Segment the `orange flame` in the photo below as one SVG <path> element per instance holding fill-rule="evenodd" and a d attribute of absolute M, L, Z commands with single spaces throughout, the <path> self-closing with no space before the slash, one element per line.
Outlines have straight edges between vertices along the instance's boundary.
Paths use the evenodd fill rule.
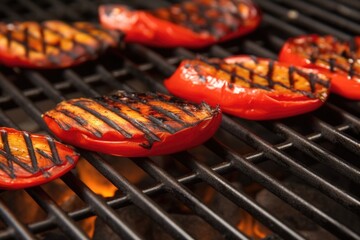
<path fill-rule="evenodd" d="M 262 225 L 254 218 L 248 213 L 246 212 L 242 212 L 241 219 L 241 220 L 237 227 L 242 232 L 249 237 L 253 239 L 258 240 L 263 239 L 271 233 L 270 230 L 269 230 Z"/>

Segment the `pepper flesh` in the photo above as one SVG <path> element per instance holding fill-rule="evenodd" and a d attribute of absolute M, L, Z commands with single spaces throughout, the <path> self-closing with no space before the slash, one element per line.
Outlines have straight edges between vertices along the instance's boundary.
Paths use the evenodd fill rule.
<path fill-rule="evenodd" d="M 204 47 L 214 43 L 224 41 L 244 35 L 254 30 L 259 24 L 261 20 L 261 15 L 259 10 L 251 0 L 195 0 L 173 5 L 167 8 L 162 8 L 151 11 L 132 10 L 123 5 L 104 5 L 99 7 L 99 15 L 101 24 L 110 29 L 117 29 L 126 33 L 125 41 L 130 42 L 141 43 L 147 45 L 159 47 L 184 47 L 195 48 Z"/>
<path fill-rule="evenodd" d="M 82 148 L 113 155 L 129 157 L 136 157 L 160 155 L 181 151 L 198 145 L 205 141 L 213 135 L 221 123 L 221 111 L 217 108 L 211 108 L 206 104 L 195 105 L 176 98 L 161 94 L 148 93 L 144 94 L 138 93 L 129 93 L 121 91 L 114 95 L 97 98 L 80 98 L 62 102 L 53 109 L 44 114 L 43 118 L 53 133 L 65 142 Z"/>
<path fill-rule="evenodd" d="M 41 68 L 45 69 L 62 68 L 73 66 L 95 58 L 102 52 L 109 47 L 115 47 L 119 44 L 122 35 L 120 32 L 108 30 L 94 24 L 83 22 L 67 23 L 59 21 L 46 21 L 41 23 L 33 22 L 0 23 L 0 62 L 5 65 L 12 67 Z"/>
<path fill-rule="evenodd" d="M 32 134 L 14 129 L 10 128 L 0 127 L 0 189 L 19 189 L 38 185 L 49 182 L 54 179 L 59 177 L 73 168 L 78 160 L 79 156 L 72 148 L 56 141 L 48 136 Z"/>
<path fill-rule="evenodd" d="M 184 60 L 172 76 L 164 82 L 167 89 L 176 96 L 195 102 L 205 101 L 212 105 L 220 104 L 222 111 L 242 118 L 258 120 L 263 120 L 287 117 L 300 114 L 311 111 L 321 106 L 328 96 L 329 80 L 323 75 L 319 74 L 315 71 L 291 66 L 273 61 L 268 59 L 263 59 L 247 56 L 236 56 L 224 60 L 220 59 L 209 59 L 203 58 L 192 60 Z"/>
<path fill-rule="evenodd" d="M 306 35 L 308 36 L 302 36 L 288 40 L 284 45 L 280 53 L 279 60 L 284 62 L 309 68 L 315 69 L 327 76 L 331 79 L 332 84 L 331 91 L 346 98 L 360 101 L 360 37 L 356 37 L 349 41 L 340 41 L 331 36 Z"/>

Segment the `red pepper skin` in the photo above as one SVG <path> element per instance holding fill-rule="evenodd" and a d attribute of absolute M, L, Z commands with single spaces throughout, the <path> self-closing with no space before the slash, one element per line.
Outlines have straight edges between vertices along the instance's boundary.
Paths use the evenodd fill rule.
<path fill-rule="evenodd" d="M 231 75 L 217 70 L 210 73 L 203 72 L 201 75 L 195 70 L 197 63 L 191 62 L 192 60 L 184 60 L 172 76 L 164 82 L 167 89 L 173 94 L 191 101 L 198 102 L 205 101 L 212 105 L 219 104 L 223 112 L 246 119 L 257 120 L 264 120 L 275 119 L 297 115 L 311 111 L 321 106 L 327 97 L 328 92 L 326 87 L 321 87 L 315 98 L 311 98 L 302 94 L 293 92 L 280 92 L 273 89 L 269 91 L 264 89 L 246 86 L 242 86 L 236 83 L 232 84 L 226 79 L 231 77 Z M 224 60 L 225 64 L 241 63 L 245 63 L 249 61 L 254 61 L 252 57 L 246 56 L 236 56 Z M 289 65 L 275 62 L 275 65 L 288 69 Z M 269 63 L 268 59 L 258 59 L 255 61 Z M 307 71 L 312 73 L 316 74 L 316 71 Z M 326 77 L 320 77 L 326 82 Z"/>
<path fill-rule="evenodd" d="M 360 100 L 360 77 L 354 76 L 350 77 L 346 71 L 340 71 L 339 69 L 335 69 L 335 71 L 331 71 L 329 64 L 318 62 L 312 62 L 310 58 L 311 58 L 312 51 L 308 50 L 304 54 L 304 44 L 318 43 L 321 42 L 326 43 L 327 47 L 322 51 L 329 56 L 332 54 L 336 54 L 339 60 L 348 62 L 348 58 L 339 55 L 340 53 L 331 48 L 336 44 L 343 49 L 349 50 L 349 43 L 341 43 L 331 36 L 320 36 L 313 34 L 290 39 L 285 43 L 279 55 L 279 61 L 308 68 L 314 69 L 327 76 L 331 79 L 331 91 L 346 98 L 354 100 Z M 356 62 L 354 70 L 360 76 L 360 64 Z M 360 37 L 354 37 L 354 45 L 360 46 Z M 358 60 L 360 57 L 360 52 L 354 53 Z"/>
<path fill-rule="evenodd" d="M 218 108 L 212 109 L 206 104 L 198 105 L 198 107 L 189 103 L 185 103 L 185 111 L 179 110 L 179 108 L 168 103 L 172 98 L 165 95 L 155 94 L 150 96 L 141 94 L 133 94 L 121 92 L 117 95 L 105 96 L 100 99 L 95 100 L 82 98 L 78 99 L 74 99 L 60 103 L 55 109 L 49 111 L 42 116 L 44 120 L 54 134 L 65 142 L 69 143 L 76 146 L 97 152 L 119 156 L 130 157 L 140 157 L 169 154 L 197 146 L 211 137 L 218 128 L 221 122 L 221 113 Z M 80 125 L 61 113 L 65 111 L 77 114 L 88 122 Z M 110 119 L 125 131 L 128 132 L 128 137 L 121 133 L 113 127 L 103 121 L 104 118 Z M 161 121 L 160 127 L 149 120 L 151 116 Z M 133 120 L 143 125 L 145 130 L 141 130 L 133 125 Z M 158 111 L 158 107 L 165 109 L 174 109 L 172 110 L 167 110 L 170 114 L 165 115 Z M 92 110 L 84 112 L 79 107 L 79 103 L 85 105 Z M 150 132 L 156 136 L 154 141 L 149 141 L 150 137 L 145 134 Z M 168 117 L 171 114 L 175 114 L 183 123 Z M 193 116 L 186 115 L 186 111 L 193 112 Z M 172 128 L 174 132 L 169 132 L 164 128 Z M 94 111 L 101 115 L 101 118 L 95 116 Z M 121 99 L 121 103 L 112 99 Z M 125 114 L 125 117 L 119 117 L 119 115 Z M 107 105 L 106 109 L 102 106 Z M 62 126 L 68 126 L 66 129 Z M 158 99 L 166 99 L 161 101 Z"/>
<path fill-rule="evenodd" d="M 215 43 L 229 40 L 246 34 L 254 30 L 259 24 L 261 20 L 261 15 L 259 9 L 249 0 L 243 0 L 243 2 L 249 6 L 248 15 L 244 21 L 246 22 L 245 26 L 240 24 L 238 28 L 218 38 L 207 32 L 196 32 L 189 28 L 155 16 L 150 11 L 134 11 L 122 5 L 104 5 L 99 7 L 99 15 L 100 21 L 105 28 L 121 30 L 126 34 L 125 41 L 133 43 L 140 43 L 146 45 L 158 47 L 178 47 L 199 48 L 208 46 Z M 207 2 L 214 1 L 198 0 L 192 3 L 201 2 Z"/>
<path fill-rule="evenodd" d="M 10 128 L 1 127 L 0 132 L 1 136 L 0 141 L 0 189 L 20 189 L 35 186 L 49 182 L 61 176 L 72 169 L 76 164 L 79 158 L 79 156 L 72 148 L 61 143 L 53 140 L 48 136 L 34 134 L 30 134 L 26 132 Z M 53 151 L 57 152 L 57 156 L 55 155 Z M 26 138 L 28 139 L 28 143 L 26 142 Z M 12 165 L 13 170 L 10 169 Z"/>

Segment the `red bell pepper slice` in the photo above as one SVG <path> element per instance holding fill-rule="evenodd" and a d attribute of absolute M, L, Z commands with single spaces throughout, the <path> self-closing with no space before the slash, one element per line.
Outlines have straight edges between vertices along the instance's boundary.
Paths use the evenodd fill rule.
<path fill-rule="evenodd" d="M 123 5 L 106 5 L 100 6 L 99 11 L 100 22 L 107 28 L 120 30 L 126 33 L 125 41 L 130 42 L 141 43 L 145 45 L 160 47 L 184 47 L 195 48 L 204 47 L 214 43 L 224 41 L 244 35 L 254 30 L 259 24 L 261 20 L 261 15 L 259 10 L 251 0 L 196 0 L 175 4 L 167 8 L 162 8 L 150 11 L 132 10 Z"/>
<path fill-rule="evenodd" d="M 121 39 L 121 32 L 108 30 L 94 24 L 83 22 L 67 23 L 59 21 L 46 21 L 41 23 L 33 22 L 0 23 L 0 62 L 5 65 L 12 67 L 20 67 L 46 69 L 63 68 L 73 66 L 95 58 L 102 52 L 109 47 L 116 47 Z"/>
<path fill-rule="evenodd" d="M 184 60 L 172 76 L 164 82 L 168 90 L 175 95 L 196 102 L 205 101 L 212 105 L 220 104 L 222 111 L 242 118 L 258 120 L 263 120 L 281 118 L 305 113 L 313 110 L 321 106 L 328 96 L 329 81 L 325 76 L 317 73 L 318 71 L 290 66 L 286 64 L 273 61 L 268 59 L 264 59 L 247 56 L 237 56 L 221 60 L 223 59 L 211 59 L 201 58 L 193 60 Z"/>
<path fill-rule="evenodd" d="M 281 61 L 309 68 L 317 69 L 317 70 L 330 78 L 332 83 L 331 91 L 346 98 L 360 101 L 360 37 L 356 37 L 349 41 L 340 41 L 331 36 L 308 35 L 290 39 L 284 44 L 279 56 L 279 61 Z"/>
<path fill-rule="evenodd" d="M 140 157 L 167 154 L 184 150 L 201 144 L 213 135 L 221 123 L 221 111 L 217 108 L 211 108 L 205 103 L 198 105 L 165 95 L 150 93 L 143 94 L 139 93 L 129 93 L 121 91 L 114 95 L 97 98 L 79 98 L 61 102 L 54 109 L 44 113 L 43 118 L 53 133 L 63 141 L 82 148 L 108 154 L 127 157 Z"/>
<path fill-rule="evenodd" d="M 61 176 L 73 168 L 79 159 L 79 156 L 72 148 L 54 140 L 48 136 L 32 134 L 10 128 L 0 127 L 0 189 L 19 189 L 38 185 L 52 181 L 52 180 Z"/>

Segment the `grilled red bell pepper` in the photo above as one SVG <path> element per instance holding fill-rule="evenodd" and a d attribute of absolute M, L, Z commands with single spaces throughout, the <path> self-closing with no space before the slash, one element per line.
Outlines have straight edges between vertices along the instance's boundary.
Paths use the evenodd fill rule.
<path fill-rule="evenodd" d="M 197 105 L 166 95 L 150 93 L 145 94 L 121 92 L 114 95 L 90 99 L 86 98 L 73 99 L 59 103 L 55 109 L 49 111 L 42 116 L 53 133 L 65 142 L 82 148 L 113 155 L 129 157 L 137 157 L 167 154 L 187 149 L 198 145 L 205 141 L 213 135 L 221 123 L 221 113 L 219 109 L 210 107 L 204 103 Z"/>
<path fill-rule="evenodd" d="M 83 22 L 67 23 L 59 21 L 46 21 L 41 23 L 33 22 L 0 23 L 0 62 L 5 65 L 13 67 L 41 68 L 46 69 L 70 67 L 95 58 L 102 52 L 109 47 L 116 47 L 121 39 L 122 33 L 115 31 L 111 31 L 94 24 Z"/>
<path fill-rule="evenodd" d="M 266 59 L 262 59 L 248 56 L 238 56 L 225 59 L 211 59 L 201 58 L 193 60 L 184 60 L 175 72 L 169 79 L 165 80 L 165 85 L 170 92 L 177 96 L 196 102 L 205 101 L 212 105 L 220 104 L 222 111 L 242 118 L 258 120 L 274 119 L 296 115 L 311 111 L 321 106 L 328 96 L 329 80 L 323 75 L 319 74 L 314 70 L 310 70 L 296 67 Z"/>
<path fill-rule="evenodd" d="M 59 177 L 73 168 L 78 160 L 79 156 L 72 148 L 56 141 L 48 136 L 32 134 L 10 128 L 0 127 L 0 189 L 19 189 L 38 185 L 49 182 L 54 179 Z"/>
<path fill-rule="evenodd" d="M 344 97 L 355 100 L 360 100 L 360 37 L 356 37 L 349 41 L 340 41 L 331 36 L 307 35 L 309 36 L 302 36 L 288 40 L 283 47 L 279 56 L 279 60 L 284 62 L 315 69 L 329 77 L 332 83 L 331 91 Z"/>
<path fill-rule="evenodd" d="M 140 43 L 147 45 L 159 47 L 186 47 L 195 48 L 202 47 L 241 36 L 254 30 L 260 22 L 261 18 L 259 10 L 251 0 L 195 0 L 175 4 L 167 8 L 162 8 L 150 11 L 132 10 L 123 5 L 104 5 L 99 8 L 99 15 L 101 23 L 107 28 L 120 30 L 126 33 L 125 41 Z"/>

